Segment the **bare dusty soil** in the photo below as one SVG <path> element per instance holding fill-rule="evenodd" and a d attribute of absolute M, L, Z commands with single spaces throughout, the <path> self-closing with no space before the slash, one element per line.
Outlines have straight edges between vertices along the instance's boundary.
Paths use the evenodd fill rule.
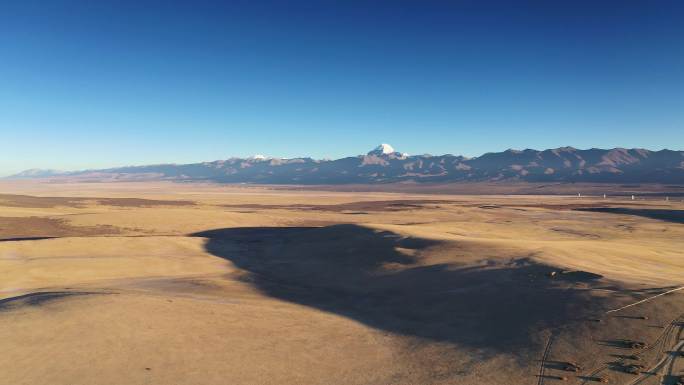
<path fill-rule="evenodd" d="M 684 289 L 684 204 L 676 201 L 564 196 L 423 195 L 415 193 L 324 191 L 258 187 L 159 183 L 99 183 L 73 184 L 1 182 L 0 194 L 0 384 L 551 384 L 556 383 L 675 384 L 684 369 Z"/>

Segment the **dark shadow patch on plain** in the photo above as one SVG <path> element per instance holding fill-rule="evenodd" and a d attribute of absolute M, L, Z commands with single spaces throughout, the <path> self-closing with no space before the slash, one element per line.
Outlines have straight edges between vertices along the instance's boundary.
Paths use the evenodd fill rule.
<path fill-rule="evenodd" d="M 19 207 L 42 208 L 51 208 L 61 206 L 78 208 L 83 206 L 82 198 L 68 197 L 43 197 L 26 195 L 12 194 L 0 194 L 0 206 L 9 207 Z"/>
<path fill-rule="evenodd" d="M 573 364 L 566 361 L 545 360 L 541 363 L 546 369 L 550 369 L 564 371 L 570 371 L 566 369 Z"/>
<path fill-rule="evenodd" d="M 61 237 L 49 236 L 36 236 L 32 237 L 22 237 L 4 238 L 0 238 L 0 242 L 11 242 L 30 241 L 40 240 L 53 239 L 59 238 Z"/>
<path fill-rule="evenodd" d="M 196 202 L 183 200 L 156 200 L 137 198 L 96 198 L 94 199 L 98 204 L 103 205 L 117 207 L 137 207 L 139 208 L 165 206 L 194 206 Z M 93 199 L 91 198 L 87 200 Z"/>
<path fill-rule="evenodd" d="M 676 223 L 684 223 L 684 210 L 653 209 L 638 208 L 610 207 L 595 207 L 593 208 L 579 208 L 575 210 L 579 211 L 592 212 L 606 213 L 626 215 L 637 216 L 665 221 Z"/>
<path fill-rule="evenodd" d="M 611 317 L 618 318 L 634 320 L 645 320 L 648 319 L 643 317 L 645 316 L 630 315 L 614 315 Z"/>
<path fill-rule="evenodd" d="M 620 373 L 625 373 L 634 374 L 636 373 L 630 373 L 630 367 L 640 365 L 638 366 L 643 365 L 637 362 L 630 363 L 626 363 L 621 361 L 611 361 L 613 362 L 608 362 L 607 361 L 606 366 L 609 370 Z M 639 370 L 640 374 L 643 371 Z"/>
<path fill-rule="evenodd" d="M 443 200 L 384 200 L 382 201 L 361 201 L 327 205 L 313 204 L 309 205 L 305 204 L 279 205 L 275 204 L 247 204 L 225 205 L 221 207 L 244 209 L 276 209 L 314 211 L 335 212 L 347 214 L 356 213 L 383 212 L 394 212 L 420 209 L 431 207 L 428 205 L 451 204 L 455 202 Z"/>
<path fill-rule="evenodd" d="M 557 279 L 562 280 L 574 282 L 591 282 L 599 280 L 603 278 L 602 275 L 584 271 L 564 271 L 557 275 L 556 274 Z"/>
<path fill-rule="evenodd" d="M 478 208 L 483 209 L 498 209 L 502 207 L 498 205 L 489 204 L 485 204 L 487 205 L 482 205 L 478 206 Z"/>
<path fill-rule="evenodd" d="M 552 380 L 565 381 L 567 380 L 567 376 L 551 375 L 546 374 L 542 375 L 536 374 L 535 377 L 543 379 Z"/>
<path fill-rule="evenodd" d="M 61 218 L 43 217 L 0 217 L 0 238 L 7 239 L 22 240 L 57 238 L 71 236 L 86 236 L 119 234 L 122 230 L 116 227 L 107 225 L 91 226 L 71 226 L 68 221 Z"/>
<path fill-rule="evenodd" d="M 632 345 L 641 342 L 625 339 L 608 339 L 606 340 L 598 340 L 596 341 L 599 345 L 616 348 L 616 349 L 631 350 L 637 349 Z"/>
<path fill-rule="evenodd" d="M 181 200 L 157 200 L 138 198 L 107 198 L 85 197 L 44 197 L 27 195 L 9 194 L 0 194 L 0 206 L 13 207 L 47 208 L 62 207 L 84 208 L 88 203 L 96 203 L 102 205 L 118 207 L 143 207 L 166 206 L 193 206 L 196 202 Z"/>
<path fill-rule="evenodd" d="M 573 229 L 557 227 L 554 227 L 550 229 L 555 232 L 564 234 L 571 235 L 583 238 L 595 239 L 599 239 L 601 238 L 598 234 L 589 233 Z"/>
<path fill-rule="evenodd" d="M 0 299 L 0 313 L 3 312 L 13 310 L 21 307 L 28 306 L 33 307 L 42 306 L 48 303 L 56 301 L 67 297 L 78 296 L 98 295 L 115 294 L 110 292 L 88 292 L 66 291 L 51 291 L 49 292 L 38 292 L 30 293 L 4 299 Z"/>
<path fill-rule="evenodd" d="M 593 296 L 589 290 L 575 290 L 575 279 L 586 286 L 601 282 L 598 278 L 584 281 L 582 276 L 568 276 L 568 280 L 555 280 L 547 277 L 552 268 L 523 258 L 518 261 L 478 265 L 425 264 L 421 253 L 459 253 L 458 249 L 434 240 L 402 236 L 388 231 L 380 231 L 357 225 L 346 224 L 321 227 L 262 227 L 217 229 L 192 234 L 207 239 L 205 249 L 212 254 L 228 260 L 247 272 L 245 280 L 269 296 L 344 316 L 378 329 L 402 335 L 498 351 L 517 351 L 537 345 L 536 330 L 569 324 L 569 320 L 597 314 L 604 310 L 607 299 Z M 410 249 L 407 254 L 400 249 Z"/>
<path fill-rule="evenodd" d="M 611 357 L 613 357 L 623 360 L 639 361 L 641 360 L 639 356 L 635 354 L 610 354 Z"/>
<path fill-rule="evenodd" d="M 662 385 L 676 385 L 681 383 L 681 381 L 684 377 L 683 375 L 678 375 L 668 374 L 664 376 L 663 377 Z"/>

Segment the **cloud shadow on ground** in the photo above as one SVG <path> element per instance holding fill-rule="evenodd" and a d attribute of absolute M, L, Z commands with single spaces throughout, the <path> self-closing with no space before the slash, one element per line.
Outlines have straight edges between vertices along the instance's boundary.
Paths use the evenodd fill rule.
<path fill-rule="evenodd" d="M 590 208 L 580 208 L 575 210 L 582 211 L 607 213 L 638 216 L 653 219 L 661 220 L 676 223 L 684 223 L 684 210 L 653 209 L 643 209 L 615 207 L 594 207 Z"/>
<path fill-rule="evenodd" d="M 426 252 L 458 253 L 458 249 L 438 241 L 409 237 L 356 225 L 345 224 L 322 227 L 263 227 L 218 229 L 192 234 L 207 239 L 206 248 L 208 252 L 227 260 L 249 273 L 245 279 L 268 296 L 344 316 L 378 329 L 394 333 L 476 348 L 510 351 L 531 346 L 540 328 L 557 326 L 579 319 L 601 308 L 603 299 L 592 298 L 589 290 L 575 290 L 571 274 L 560 280 L 549 278 L 550 267 L 535 263 L 524 257 L 506 262 L 476 265 L 456 264 L 429 264 L 421 255 Z M 586 274 L 577 274 L 573 277 L 585 285 L 602 284 L 601 280 Z"/>

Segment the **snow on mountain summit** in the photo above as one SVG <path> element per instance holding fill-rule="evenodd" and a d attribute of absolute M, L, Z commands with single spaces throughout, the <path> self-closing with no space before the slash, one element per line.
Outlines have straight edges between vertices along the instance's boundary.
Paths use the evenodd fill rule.
<path fill-rule="evenodd" d="M 378 146 L 374 149 L 367 154 L 369 155 L 387 155 L 395 153 L 394 149 L 391 145 L 383 143 Z"/>
<path fill-rule="evenodd" d="M 394 148 L 391 145 L 383 143 L 384 144 L 380 144 L 376 149 L 377 150 L 382 151 L 383 154 L 389 154 L 395 152 Z"/>

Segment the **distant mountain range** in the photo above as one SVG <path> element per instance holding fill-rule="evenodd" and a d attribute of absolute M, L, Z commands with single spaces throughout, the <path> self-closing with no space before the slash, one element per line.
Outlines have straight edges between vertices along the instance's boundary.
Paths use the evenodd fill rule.
<path fill-rule="evenodd" d="M 474 158 L 452 155 L 410 155 L 395 151 L 390 145 L 382 144 L 366 154 L 333 160 L 317 160 L 309 158 L 271 158 L 260 155 L 249 158 L 238 158 L 191 164 L 167 164 L 65 172 L 31 169 L 9 177 L 13 179 L 28 179 L 41 178 L 79 180 L 154 180 L 209 181 L 225 183 L 303 184 L 384 183 L 405 181 L 426 182 L 500 181 L 634 183 L 684 183 L 684 151 L 632 149 L 595 149 L 581 150 L 570 147 L 542 150 L 510 150 L 486 154 Z"/>

